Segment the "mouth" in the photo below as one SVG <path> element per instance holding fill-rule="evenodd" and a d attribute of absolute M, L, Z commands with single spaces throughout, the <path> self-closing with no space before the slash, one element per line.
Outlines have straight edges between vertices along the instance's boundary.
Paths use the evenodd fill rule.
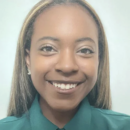
<path fill-rule="evenodd" d="M 50 85 L 51 83 L 51 87 L 52 85 L 56 90 L 57 92 L 62 93 L 69 94 L 75 91 L 76 91 L 76 90 L 78 87 L 82 82 L 72 82 L 58 81 L 48 81 Z"/>

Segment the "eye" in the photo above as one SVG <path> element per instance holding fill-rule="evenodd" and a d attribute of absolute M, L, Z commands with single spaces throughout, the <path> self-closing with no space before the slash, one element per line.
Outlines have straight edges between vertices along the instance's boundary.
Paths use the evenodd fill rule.
<path fill-rule="evenodd" d="M 43 47 L 39 50 L 46 52 L 52 52 L 57 51 L 51 46 L 46 45 L 46 46 Z"/>
<path fill-rule="evenodd" d="M 79 51 L 78 52 L 86 54 L 90 54 L 94 52 L 93 51 L 87 48 L 84 48 Z"/>

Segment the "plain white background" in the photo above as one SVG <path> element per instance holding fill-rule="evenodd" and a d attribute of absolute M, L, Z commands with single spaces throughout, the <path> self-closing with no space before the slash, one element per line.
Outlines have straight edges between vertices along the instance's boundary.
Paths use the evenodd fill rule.
<path fill-rule="evenodd" d="M 113 106 L 112 110 L 123 113 L 130 115 L 130 59 L 130 5 L 130 1 L 128 0 L 87 0 L 94 8 L 100 17 L 103 23 L 107 37 L 109 46 L 110 56 L 110 79 L 112 98 Z M 10 90 L 14 63 L 17 41 L 22 24 L 26 16 L 35 3 L 36 3 L 40 0 L 0 0 L 0 119 L 6 117 L 6 113 L 9 101 Z"/>

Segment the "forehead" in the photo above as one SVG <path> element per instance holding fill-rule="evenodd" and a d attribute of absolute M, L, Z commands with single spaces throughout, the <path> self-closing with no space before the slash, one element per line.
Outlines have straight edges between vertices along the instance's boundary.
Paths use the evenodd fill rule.
<path fill-rule="evenodd" d="M 81 6 L 77 4 L 72 4 L 70 5 L 56 5 L 45 10 L 38 16 L 34 24 L 34 34 L 38 35 L 39 37 L 43 35 L 50 35 L 54 36 L 54 35 L 62 38 L 63 36 L 67 38 L 72 38 L 72 36 L 76 38 L 78 37 L 89 36 L 95 38 L 97 38 L 98 32 L 97 28 L 96 23 L 91 15 L 86 9 Z"/>

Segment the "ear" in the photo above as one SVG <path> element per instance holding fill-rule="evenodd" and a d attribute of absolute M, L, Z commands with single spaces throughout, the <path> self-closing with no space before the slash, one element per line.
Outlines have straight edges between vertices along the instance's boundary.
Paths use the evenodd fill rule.
<path fill-rule="evenodd" d="M 27 48 L 26 50 L 26 54 L 27 52 L 25 59 L 26 64 L 29 69 L 30 69 L 30 52 Z"/>

